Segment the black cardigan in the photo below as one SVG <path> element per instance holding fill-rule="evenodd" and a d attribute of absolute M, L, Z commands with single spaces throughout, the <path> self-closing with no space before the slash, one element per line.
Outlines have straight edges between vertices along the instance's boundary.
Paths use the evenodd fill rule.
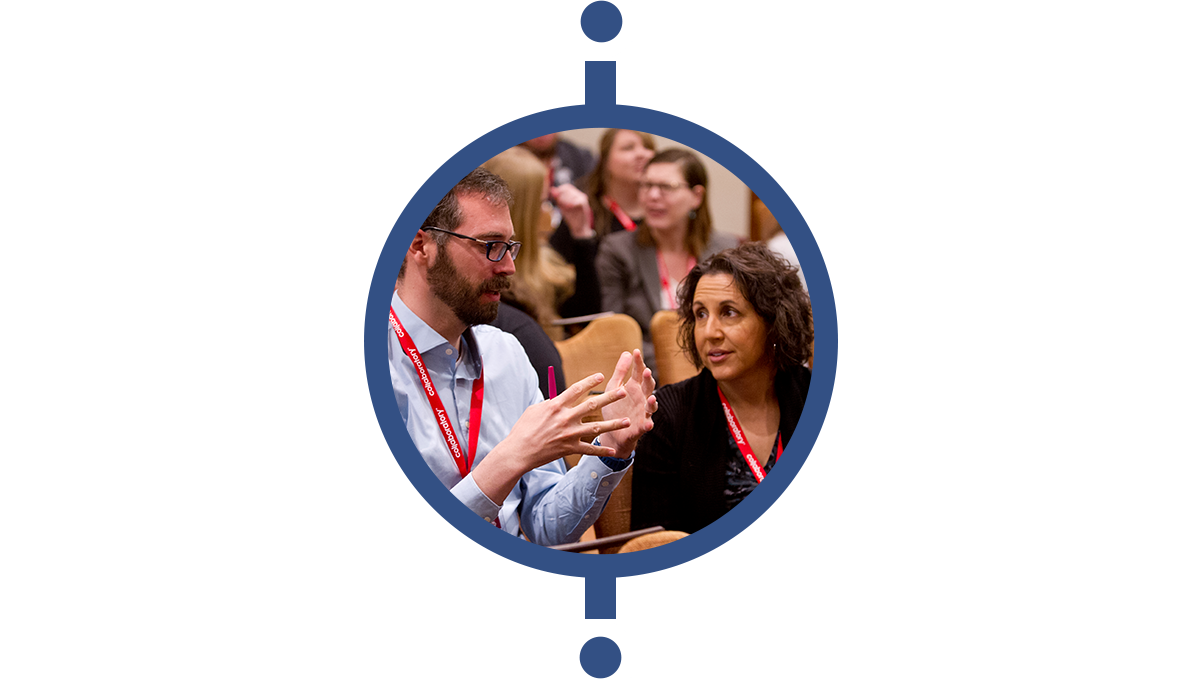
<path fill-rule="evenodd" d="M 654 417 L 654 428 L 638 442 L 631 480 L 632 486 L 631 530 L 660 525 L 667 529 L 694 533 L 723 516 L 727 511 L 724 493 L 729 434 L 717 391 L 717 381 L 706 368 L 697 376 L 682 382 L 666 386 L 656 391 L 659 408 Z M 774 386 L 780 403 L 780 429 L 785 447 L 790 440 L 803 409 L 811 377 L 809 369 L 802 367 L 789 372 L 778 372 Z"/>

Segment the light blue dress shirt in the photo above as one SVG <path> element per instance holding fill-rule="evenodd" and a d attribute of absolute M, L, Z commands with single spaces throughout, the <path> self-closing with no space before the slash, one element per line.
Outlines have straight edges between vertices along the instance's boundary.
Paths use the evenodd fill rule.
<path fill-rule="evenodd" d="M 433 472 L 457 498 L 489 524 L 498 516 L 503 530 L 516 536 L 520 527 L 530 541 L 544 546 L 575 542 L 595 521 L 628 468 L 628 461 L 609 461 L 586 455 L 569 472 L 561 458 L 525 474 L 499 506 L 481 492 L 471 473 L 463 479 L 439 430 L 428 399 L 421 387 L 415 369 L 389 325 L 389 363 L 395 396 L 408 431 L 416 447 Z M 536 373 L 516 338 L 496 328 L 484 325 L 468 329 L 458 350 L 411 311 L 394 292 L 391 306 L 419 352 L 463 447 L 467 447 L 472 383 L 479 375 L 480 359 L 485 367 L 484 402 L 474 469 L 499 442 L 506 438 L 526 408 L 542 401 Z"/>

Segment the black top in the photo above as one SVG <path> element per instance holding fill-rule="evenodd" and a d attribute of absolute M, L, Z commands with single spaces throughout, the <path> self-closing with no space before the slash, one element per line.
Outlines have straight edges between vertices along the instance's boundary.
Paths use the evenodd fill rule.
<path fill-rule="evenodd" d="M 529 360 L 538 375 L 539 387 L 545 399 L 549 399 L 548 390 L 548 376 L 547 367 L 553 366 L 559 391 L 565 388 L 561 358 L 554 344 L 534 318 L 502 301 L 497 319 L 489 324 L 515 336 L 525 350 Z"/>
<path fill-rule="evenodd" d="M 727 449 L 728 455 L 726 459 L 725 474 L 726 483 L 723 495 L 727 511 L 733 508 L 755 489 L 759 483 L 755 478 L 754 474 L 727 427 Z M 766 463 L 761 466 L 764 475 L 770 472 L 777 460 L 778 455 L 776 442 Z"/>
<path fill-rule="evenodd" d="M 596 236 L 586 239 L 576 239 L 571 236 L 569 228 L 565 221 L 561 222 L 549 241 L 550 245 L 563 256 L 565 260 L 576 268 L 575 293 L 562 304 L 558 311 L 561 317 L 568 318 L 593 314 L 605 311 L 601 307 L 601 292 L 595 262 L 600 240 L 610 233 L 625 230 L 620 223 L 607 208 L 601 207 L 594 215 Z M 642 219 L 634 222 L 640 226 Z"/>
<path fill-rule="evenodd" d="M 694 533 L 721 517 L 753 489 L 745 485 L 743 474 L 749 474 L 749 469 L 729 433 L 717 390 L 717 381 L 705 368 L 694 378 L 656 390 L 659 408 L 654 417 L 654 428 L 639 441 L 631 478 L 632 486 L 631 530 L 661 525 L 667 529 Z M 780 432 L 785 447 L 795 430 L 807 396 L 811 375 L 809 369 L 802 367 L 777 374 L 774 387 L 780 403 Z M 774 466 L 774 453 L 765 469 Z M 746 469 L 738 473 L 737 461 Z"/>

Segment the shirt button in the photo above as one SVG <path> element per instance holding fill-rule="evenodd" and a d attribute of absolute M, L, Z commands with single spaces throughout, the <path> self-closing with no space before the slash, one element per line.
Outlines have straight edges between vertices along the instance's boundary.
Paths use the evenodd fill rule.
<path fill-rule="evenodd" d="M 486 516 L 484 517 L 485 521 L 490 522 L 488 523 L 492 522 L 492 518 L 490 516 Z"/>
<path fill-rule="evenodd" d="M 609 486 L 609 482 L 606 480 L 607 481 L 602 481 L 601 484 L 602 487 L 607 487 Z"/>
<path fill-rule="evenodd" d="M 590 473 L 592 479 L 596 479 L 598 476 L 598 474 L 594 471 Z"/>
<path fill-rule="evenodd" d="M 448 356 L 453 354 L 453 349 L 451 348 L 447 348 L 445 351 L 446 355 L 448 355 Z"/>

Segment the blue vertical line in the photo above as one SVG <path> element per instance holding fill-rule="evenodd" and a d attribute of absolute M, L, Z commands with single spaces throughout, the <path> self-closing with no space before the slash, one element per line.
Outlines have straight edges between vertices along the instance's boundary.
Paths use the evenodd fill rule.
<path fill-rule="evenodd" d="M 616 61 L 585 61 L 585 106 L 616 106 Z"/>
<path fill-rule="evenodd" d="M 599 576 L 587 575 L 585 579 L 585 619 L 616 619 L 616 577 L 604 575 Z"/>

